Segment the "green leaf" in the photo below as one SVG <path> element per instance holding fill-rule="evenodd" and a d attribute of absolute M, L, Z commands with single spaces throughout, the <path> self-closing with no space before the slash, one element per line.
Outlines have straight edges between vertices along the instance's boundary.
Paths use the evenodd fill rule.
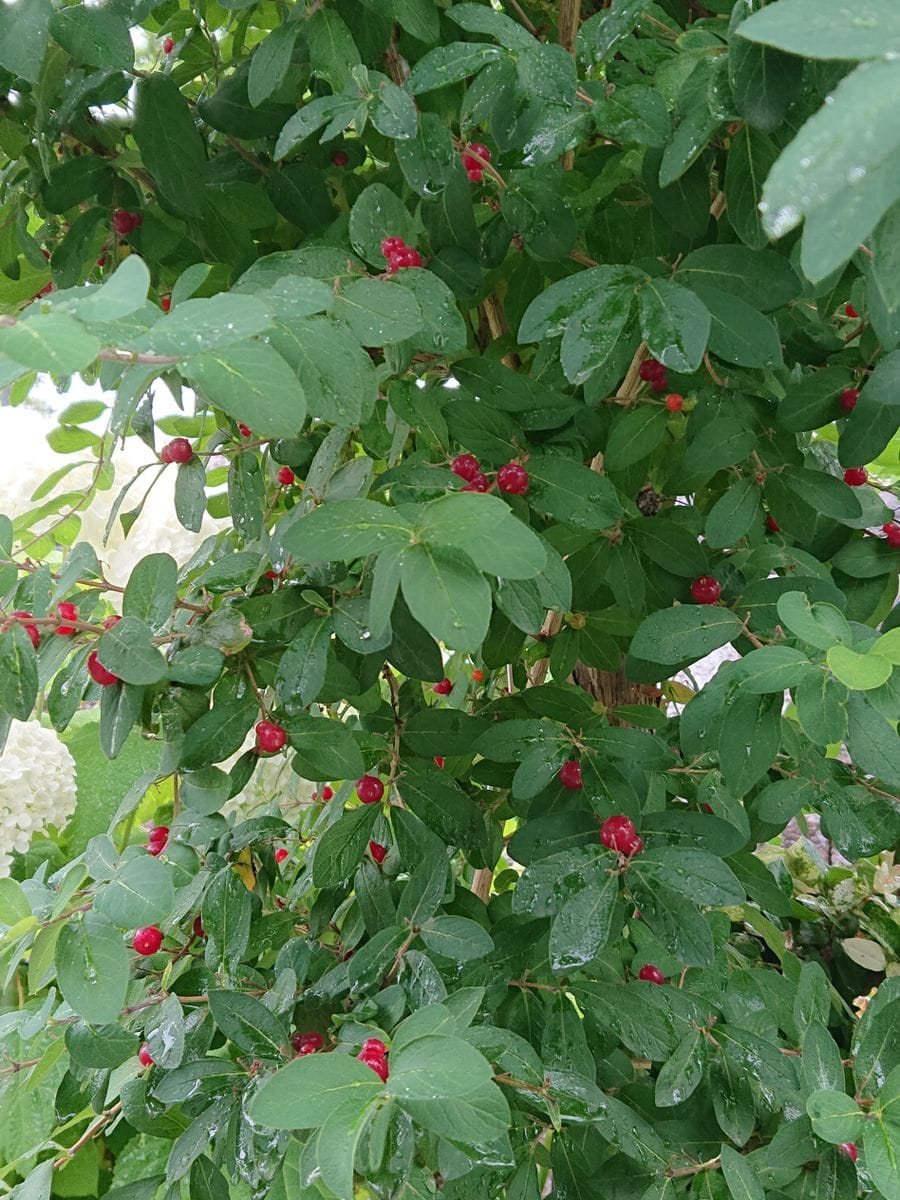
<path fill-rule="evenodd" d="M 135 618 L 154 629 L 160 629 L 171 616 L 176 601 L 178 568 L 175 560 L 167 553 L 149 554 L 139 561 L 132 570 L 122 600 L 123 616 Z"/>
<path fill-rule="evenodd" d="M 806 58 L 846 60 L 883 58 L 900 49 L 900 14 L 890 0 L 865 0 L 851 10 L 838 8 L 828 12 L 828 20 L 822 20 L 822 11 L 815 0 L 779 0 L 741 23 L 740 36 L 775 47 Z"/>
<path fill-rule="evenodd" d="M 111 922 L 99 914 L 90 912 L 72 917 L 62 926 L 56 945 L 55 960 L 57 980 L 64 999 L 76 1013 L 90 1023 L 102 1024 L 116 1022 L 124 1005 L 130 970 L 129 955 L 120 933 Z"/>
<path fill-rule="evenodd" d="M 182 768 L 190 770 L 206 766 L 226 758 L 240 749 L 246 735 L 258 714 L 255 704 L 251 705 L 245 700 L 217 704 L 192 724 L 185 733 L 180 762 Z"/>
<path fill-rule="evenodd" d="M 817 1020 L 812 1020 L 806 1029 L 802 1044 L 802 1067 L 804 1084 L 811 1091 L 837 1091 L 844 1087 L 844 1070 L 841 1060 L 841 1053 L 833 1038 L 824 1025 Z M 827 1012 L 828 997 L 826 988 L 826 1002 L 825 1011 Z M 804 969 L 810 964 L 804 964 Z"/>
<path fill-rule="evenodd" d="M 342 722 L 319 717 L 301 715 L 290 717 L 287 722 L 291 743 L 295 750 L 295 768 L 303 778 L 316 782 L 335 779 L 352 778 L 361 775 L 365 768 L 361 752 L 351 730 Z"/>
<path fill-rule="evenodd" d="M 85 368 L 95 360 L 101 348 L 100 340 L 73 317 L 60 311 L 30 315 L 0 329 L 0 351 L 16 362 L 38 370 L 68 374 Z"/>
<path fill-rule="evenodd" d="M 374 823 L 379 811 L 378 805 L 364 805 L 359 808 L 344 814 L 319 837 L 315 846 L 312 871 L 313 883 L 318 887 L 334 887 L 351 877 L 363 856 L 365 849 L 372 834 Z"/>
<path fill-rule="evenodd" d="M 149 171 L 166 200 L 178 212 L 190 217 L 200 217 L 203 189 L 197 185 L 204 180 L 206 169 L 206 154 L 205 145 L 188 106 L 171 76 L 155 72 L 141 79 L 137 86 L 133 132 L 145 168 Z"/>
<path fill-rule="evenodd" d="M 900 1195 L 900 1125 L 880 1118 L 869 1122 L 865 1125 L 862 1133 L 863 1153 L 866 1169 L 877 1189 L 886 1200 L 897 1200 Z"/>
<path fill-rule="evenodd" d="M 295 43 L 301 29 L 300 22 L 285 22 L 276 26 L 256 48 L 250 62 L 247 85 L 248 100 L 253 107 L 259 106 L 278 90 L 288 74 Z"/>
<path fill-rule="evenodd" d="M 361 1110 L 355 1098 L 332 1111 L 320 1129 L 315 1143 L 316 1159 L 321 1180 L 335 1196 L 352 1197 L 354 1188 L 353 1181 L 354 1162 L 359 1145 L 374 1111 L 371 1106 Z"/>
<path fill-rule="evenodd" d="M 378 80 L 375 98 L 370 104 L 370 118 L 374 127 L 381 133 L 390 138 L 407 140 L 415 137 L 417 126 L 417 109 L 410 95 L 387 78 L 383 77 Z"/>
<path fill-rule="evenodd" d="M 633 873 L 639 876 L 647 886 L 652 888 L 657 883 L 678 892 L 697 904 L 727 906 L 741 904 L 745 898 L 744 890 L 730 868 L 719 858 L 705 850 L 671 846 L 661 846 L 647 850 L 631 864 Z"/>
<path fill-rule="evenodd" d="M 764 1200 L 764 1188 L 754 1167 L 747 1158 L 728 1146 L 723 1145 L 720 1152 L 723 1176 L 732 1200 Z"/>
<path fill-rule="evenodd" d="M 487 634 L 491 613 L 491 593 L 489 584 L 468 557 L 456 550 L 440 546 L 427 546 L 418 544 L 410 547 L 404 554 L 401 569 L 401 590 L 411 613 L 437 640 L 456 650 L 477 650 Z"/>
<path fill-rule="evenodd" d="M 405 83 L 406 88 L 414 96 L 458 82 L 478 72 L 486 65 L 502 58 L 502 51 L 497 47 L 487 43 L 465 42 L 451 42 L 430 51 L 418 60 Z"/>
<path fill-rule="evenodd" d="M 494 947 L 493 941 L 483 926 L 467 918 L 455 916 L 439 916 L 431 919 L 421 930 L 421 937 L 426 946 L 434 953 L 457 962 L 464 962 L 483 957 L 491 953 Z"/>
<path fill-rule="evenodd" d="M 288 528 L 280 539 L 284 550 L 302 562 L 345 560 L 392 550 L 400 550 L 409 545 L 413 528 L 396 510 L 369 500 L 341 500 L 324 504 Z"/>
<path fill-rule="evenodd" d="M 359 52 L 349 29 L 337 12 L 331 9 L 321 9 L 306 17 L 305 34 L 308 41 L 310 63 L 314 73 L 329 83 L 335 92 L 349 90 L 353 84 L 352 66 L 360 61 Z"/>
<path fill-rule="evenodd" d="M 475 804 L 456 782 L 437 767 L 422 763 L 408 766 L 398 778 L 397 787 L 406 807 L 425 825 L 449 844 L 471 845 L 477 826 L 480 822 L 479 812 Z"/>
<path fill-rule="evenodd" d="M 288 1032 L 285 1023 L 256 998 L 234 991 L 215 990 L 210 992 L 209 1001 L 210 1011 L 216 1024 L 224 1035 L 240 1050 L 255 1057 L 266 1059 L 281 1059 L 288 1044 Z"/>
<path fill-rule="evenodd" d="M 706 517 L 705 536 L 707 543 L 714 548 L 733 547 L 756 527 L 762 510 L 761 490 L 754 479 L 745 476 L 723 493 L 710 510 Z"/>
<path fill-rule="evenodd" d="M 459 1038 L 437 1035 L 426 1035 L 402 1042 L 391 1054 L 390 1075 L 385 1091 L 403 1105 L 409 1101 L 429 1101 L 476 1096 L 491 1084 L 492 1074 L 490 1064 L 473 1046 Z"/>
<path fill-rule="evenodd" d="M 753 251 L 744 245 L 703 245 L 686 256 L 679 267 L 677 277 L 680 282 L 692 287 L 696 285 L 711 287 L 734 296 L 761 312 L 768 312 L 782 307 L 800 294 L 801 282 L 788 260 L 771 250 Z"/>
<path fill-rule="evenodd" d="M 127 683 L 141 685 L 157 683 L 167 675 L 167 665 L 161 653 L 152 643 L 152 632 L 149 626 L 135 616 L 127 615 L 105 632 L 98 643 L 98 656 L 102 665 Z"/>
<path fill-rule="evenodd" d="M 370 1068 L 355 1058 L 345 1054 L 333 1053 L 310 1055 L 297 1059 L 265 1080 L 250 1104 L 250 1114 L 253 1120 L 270 1128 L 285 1129 L 319 1129 L 339 1107 L 354 1105 L 360 1112 L 383 1091 L 383 1084 Z"/>
<path fill-rule="evenodd" d="M 703 1077 L 707 1056 L 707 1043 L 702 1032 L 698 1030 L 690 1030 L 683 1038 L 671 1056 L 660 1069 L 655 1086 L 655 1102 L 658 1107 L 666 1108 L 681 1104 L 693 1094 Z"/>
<path fill-rule="evenodd" d="M 783 366 L 782 353 L 778 332 L 773 322 L 739 298 L 706 286 L 694 285 L 693 290 L 710 312 L 709 350 L 723 361 L 750 368 L 779 368 Z"/>
<path fill-rule="evenodd" d="M 740 634 L 743 627 L 739 618 L 728 610 L 711 606 L 681 605 L 653 613 L 641 623 L 631 643 L 631 651 L 636 657 L 653 662 L 669 664 L 698 659 L 736 639 Z"/>
<path fill-rule="evenodd" d="M 408 211 L 396 194 L 383 184 L 373 182 L 360 193 L 350 212 L 349 233 L 351 243 L 358 253 L 372 263 L 387 266 L 380 247 L 387 229 L 392 230 L 392 236 L 402 236 L 410 246 L 415 244 L 416 227 Z"/>
<path fill-rule="evenodd" d="M 618 894 L 618 878 L 612 873 L 603 878 L 588 881 L 586 886 L 578 891 L 563 904 L 552 924 L 549 944 L 551 969 L 557 972 L 567 973 L 591 962 L 605 947 L 609 938 Z"/>
<path fill-rule="evenodd" d="M 143 854 L 121 864 L 108 882 L 98 889 L 93 908 L 121 929 L 138 928 L 164 920 L 169 916 L 174 900 L 174 888 L 171 868 L 159 859 Z"/>
<path fill-rule="evenodd" d="M 0 64 L 13 75 L 37 84 L 46 49 L 49 23 L 53 10 L 49 0 L 19 0 L 13 4 L 5 4 L 0 11 Z"/>
<path fill-rule="evenodd" d="M 128 24 L 124 17 L 110 9 L 76 5 L 55 13 L 50 21 L 49 27 L 52 37 L 72 55 L 76 62 L 89 66 L 130 71 L 134 65 L 134 53 Z"/>
<path fill-rule="evenodd" d="M 206 965 L 212 971 L 224 971 L 226 976 L 231 974 L 244 955 L 248 946 L 252 908 L 250 894 L 237 874 L 229 867 L 224 867 L 214 876 L 203 898 L 201 914 L 202 925 L 207 937 L 205 956 Z"/>
<path fill-rule="evenodd" d="M 855 764 L 864 770 L 881 779 L 891 788 L 900 788 L 900 739 L 891 723 L 858 693 L 851 693 L 848 700 L 848 720 L 847 748 Z"/>
<path fill-rule="evenodd" d="M 900 353 L 894 352 L 882 358 L 866 381 L 851 417 L 842 430 L 839 441 L 839 458 L 842 466 L 853 466 L 872 461 L 885 450 L 900 424 L 900 404 L 897 390 L 900 385 Z"/>
<path fill-rule="evenodd" d="M 428 504 L 424 509 L 416 530 L 416 538 L 429 544 L 455 548 L 465 553 L 484 572 L 510 579 L 529 579 L 539 574 L 546 564 L 546 550 L 537 535 L 517 518 L 501 498 L 489 495 L 456 493 L 447 495 Z"/>
<path fill-rule="evenodd" d="M 761 200 L 764 182 L 779 154 L 773 142 L 763 132 L 746 123 L 732 138 L 728 154 L 725 177 L 725 192 L 727 200 L 727 215 L 733 229 L 742 242 L 752 250 L 764 250 L 769 242 L 762 225 L 762 218 L 758 207 Z"/>
<path fill-rule="evenodd" d="M 662 96 L 651 88 L 640 83 L 615 88 L 611 94 L 595 98 L 592 115 L 600 132 L 619 142 L 655 147 L 665 146 L 671 132 L 669 115 Z"/>
<path fill-rule="evenodd" d="M 94 322 L 103 322 L 123 319 L 138 311 L 145 305 L 151 280 L 150 271 L 140 257 L 133 254 L 123 260 L 101 287 L 77 303 L 76 314 L 83 320 Z M 79 159 L 75 162 L 91 161 Z"/>
<path fill-rule="evenodd" d="M 0 880 L 0 923 L 8 927 L 15 925 L 31 915 L 31 906 L 24 891 L 19 883 L 12 879 L 6 877 Z"/>
<path fill-rule="evenodd" d="M 306 708 L 319 694 L 325 681 L 327 657 L 331 636 L 331 621 L 327 616 L 306 624 L 287 647 L 280 660 L 275 682 L 279 698 L 287 707 L 296 704 Z"/>
<path fill-rule="evenodd" d="M 408 288 L 393 282 L 364 278 L 349 283 L 335 299 L 334 311 L 350 328 L 363 346 L 380 346 L 403 340 L 415 334 L 422 327 L 422 314 L 414 295 Z"/>
<path fill-rule="evenodd" d="M 829 648 L 826 659 L 829 668 L 838 680 L 854 691 L 865 691 L 880 687 L 892 675 L 893 663 L 872 651 L 863 654 L 839 643 Z"/>
<path fill-rule="evenodd" d="M 615 417 L 605 451 L 605 456 L 608 470 L 616 471 L 623 470 L 641 461 L 656 449 L 666 437 L 668 415 L 665 408 L 648 405 L 640 405 Z"/>
<path fill-rule="evenodd" d="M 842 613 L 831 605 L 821 602 L 811 604 L 805 593 L 791 590 L 778 597 L 776 608 L 779 619 L 795 636 L 818 649 L 826 651 L 839 641 L 852 640 L 850 628 Z"/>
<path fill-rule="evenodd" d="M 709 340 L 711 321 L 708 309 L 693 293 L 675 283 L 660 278 L 647 281 L 639 293 L 641 333 L 652 356 L 671 369 L 690 373 L 698 369 Z"/>
<path fill-rule="evenodd" d="M 860 1137 L 865 1124 L 865 1115 L 852 1098 L 842 1093 L 828 1090 L 820 1091 L 811 1094 L 806 1102 L 806 1110 L 811 1119 L 814 1131 L 822 1139 L 833 1144 L 845 1142 L 854 1142 Z"/>
<path fill-rule="evenodd" d="M 29 637 L 22 626 L 14 624 L 0 635 L 0 710 L 21 721 L 25 721 L 30 717 L 36 701 L 39 683 L 37 658 Z"/>
<path fill-rule="evenodd" d="M 540 512 L 581 529 L 592 530 L 606 529 L 615 524 L 622 511 L 615 490 L 609 480 L 575 461 L 549 454 L 531 456 L 527 468 L 530 476 L 529 501 Z"/>
<path fill-rule="evenodd" d="M 772 692 L 782 692 L 797 685 L 812 670 L 808 657 L 796 648 L 780 645 L 759 646 L 741 660 L 737 675 L 741 682 L 741 690 L 753 694 L 764 694 Z"/>
<path fill-rule="evenodd" d="M 306 417 L 306 398 L 300 382 L 283 357 L 271 346 L 255 342 L 236 343 L 229 348 L 191 358 L 184 366 L 184 373 L 193 385 L 214 405 L 224 411 L 236 421 L 250 425 L 258 436 L 291 437 L 298 433 Z"/>

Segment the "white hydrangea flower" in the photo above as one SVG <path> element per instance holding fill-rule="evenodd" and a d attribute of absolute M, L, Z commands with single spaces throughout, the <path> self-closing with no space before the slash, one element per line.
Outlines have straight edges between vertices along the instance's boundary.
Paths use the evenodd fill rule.
<path fill-rule="evenodd" d="M 13 721 L 5 748 L 0 756 L 0 877 L 8 876 L 13 851 L 26 852 L 34 834 L 45 830 L 52 825 L 59 828 L 65 825 L 76 806 L 76 767 L 74 759 L 55 731 L 33 722 Z"/>

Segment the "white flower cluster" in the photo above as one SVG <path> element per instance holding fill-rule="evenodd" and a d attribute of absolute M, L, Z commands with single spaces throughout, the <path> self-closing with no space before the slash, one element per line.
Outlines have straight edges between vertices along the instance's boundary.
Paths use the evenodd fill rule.
<path fill-rule="evenodd" d="M 73 757 L 55 732 L 34 722 L 13 721 L 5 748 L 0 756 L 0 877 L 8 876 L 13 851 L 24 852 L 29 846 L 32 836 L 50 826 L 63 827 L 74 810 L 76 802 L 76 767 Z"/>

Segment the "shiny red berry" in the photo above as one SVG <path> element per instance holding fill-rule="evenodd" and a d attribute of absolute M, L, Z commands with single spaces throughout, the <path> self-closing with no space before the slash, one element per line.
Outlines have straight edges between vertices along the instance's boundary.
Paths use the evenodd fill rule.
<path fill-rule="evenodd" d="M 284 848 L 277 848 L 274 855 L 276 863 L 280 864 L 289 857 L 289 851 Z"/>
<path fill-rule="evenodd" d="M 290 486 L 294 484 L 295 480 L 295 475 L 293 471 L 290 467 L 284 466 L 279 469 L 277 476 L 278 483 L 283 486 Z"/>
<path fill-rule="evenodd" d="M 627 816 L 619 814 L 608 817 L 602 824 L 600 832 L 600 842 L 609 849 L 624 853 L 637 835 L 632 821 Z"/>
<path fill-rule="evenodd" d="M 847 1156 L 854 1164 L 858 1158 L 858 1149 L 855 1143 L 850 1142 L 848 1143 L 842 1143 L 838 1145 L 839 1150 Z"/>
<path fill-rule="evenodd" d="M 446 678 L 444 678 L 432 686 L 433 693 L 443 696 L 449 695 L 452 691 L 453 687 L 452 681 Z"/>
<path fill-rule="evenodd" d="M 170 313 L 172 302 L 171 294 L 165 294 L 160 299 L 160 308 L 166 313 Z"/>
<path fill-rule="evenodd" d="M 780 531 L 780 527 L 777 522 L 771 514 L 767 514 L 766 519 L 766 524 L 769 530 L 776 533 Z"/>
<path fill-rule="evenodd" d="M 139 1062 L 145 1067 L 153 1066 L 154 1061 L 149 1050 L 148 1043 L 144 1042 L 140 1047 L 138 1053 Z"/>
<path fill-rule="evenodd" d="M 564 788 L 574 791 L 582 789 L 583 785 L 581 762 L 573 759 L 565 762 L 560 768 L 558 772 L 558 779 Z"/>
<path fill-rule="evenodd" d="M 240 434 L 243 438 L 250 438 L 252 435 L 252 431 L 249 426 L 243 423 L 238 423 L 238 430 Z"/>
<path fill-rule="evenodd" d="M 109 671 L 100 663 L 97 649 L 90 651 L 87 661 L 87 669 L 90 676 L 95 682 L 102 686 L 110 686 L 119 682 L 119 677 Z"/>
<path fill-rule="evenodd" d="M 275 753 L 283 749 L 287 741 L 287 734 L 284 728 L 273 722 L 264 719 L 256 725 L 256 747 L 258 751 L 265 753 Z"/>
<path fill-rule="evenodd" d="M 483 670 L 476 668 L 471 672 L 471 677 L 474 682 L 482 682 L 485 678 L 485 674 Z"/>
<path fill-rule="evenodd" d="M 669 412 L 675 413 L 681 411 L 684 405 L 684 397 L 677 393 L 671 393 L 665 397 L 665 406 Z"/>
<path fill-rule="evenodd" d="M 148 956 L 155 954 L 161 947 L 163 940 L 163 934 L 156 925 L 138 928 L 133 935 L 132 946 L 139 955 Z"/>
<path fill-rule="evenodd" d="M 362 1044 L 361 1052 L 367 1054 L 374 1054 L 382 1057 L 387 1054 L 387 1048 L 383 1041 L 377 1038 L 369 1038 Z"/>
<path fill-rule="evenodd" d="M 855 308 L 851 303 L 847 303 L 844 308 L 845 314 L 849 317 L 854 319 L 858 319 L 859 314 Z"/>
<path fill-rule="evenodd" d="M 382 1056 L 367 1053 L 364 1051 L 357 1056 L 359 1060 L 372 1069 L 380 1078 L 382 1082 L 386 1082 L 389 1074 L 389 1070 L 386 1058 Z"/>
<path fill-rule="evenodd" d="M 455 457 L 450 466 L 451 471 L 461 478 L 470 482 L 480 474 L 481 469 L 479 460 L 473 454 L 463 453 Z"/>
<path fill-rule="evenodd" d="M 349 162 L 349 155 L 344 149 L 336 149 L 331 156 L 331 161 L 334 166 L 341 168 L 345 167 Z"/>
<path fill-rule="evenodd" d="M 113 614 L 104 619 L 103 624 L 103 628 L 106 630 L 112 629 L 122 618 L 118 615 Z"/>
<path fill-rule="evenodd" d="M 74 621 L 78 620 L 79 612 L 77 605 L 72 602 L 63 601 L 57 604 L 57 612 L 60 618 L 64 621 Z M 61 636 L 71 636 L 78 632 L 74 626 L 67 624 L 59 624 L 56 628 L 56 633 Z"/>
<path fill-rule="evenodd" d="M 290 1041 L 293 1048 L 298 1056 L 304 1056 L 321 1050 L 324 1044 L 324 1040 L 321 1034 L 315 1031 L 309 1032 L 296 1031 L 291 1037 Z"/>
<path fill-rule="evenodd" d="M 650 358 L 642 361 L 639 367 L 639 377 L 642 381 L 650 383 L 659 378 L 665 373 L 665 368 L 662 363 L 654 359 Z"/>
<path fill-rule="evenodd" d="M 321 795 L 322 800 L 326 802 L 331 800 L 334 795 L 334 790 L 328 785 L 326 785 L 322 788 Z"/>
<path fill-rule="evenodd" d="M 380 247 L 382 255 L 386 258 L 390 258 L 390 256 L 405 247 L 405 242 L 403 238 L 394 236 L 386 238 L 382 240 Z"/>
<path fill-rule="evenodd" d="M 657 377 L 652 380 L 650 384 L 651 390 L 658 394 L 666 392 L 668 388 L 668 383 L 666 371 L 665 370 Z"/>
<path fill-rule="evenodd" d="M 530 481 L 528 471 L 518 462 L 509 462 L 500 468 L 497 474 L 497 483 L 499 490 L 507 494 L 522 495 L 528 491 Z"/>
<path fill-rule="evenodd" d="M 163 51 L 167 56 L 173 51 L 175 44 L 174 39 L 170 36 L 165 38 L 163 45 Z"/>
<path fill-rule="evenodd" d="M 381 865 L 385 860 L 387 853 L 387 848 L 379 843 L 370 840 L 369 845 L 369 851 L 376 864 Z"/>
<path fill-rule="evenodd" d="M 163 847 L 167 842 L 169 837 L 170 831 L 169 827 L 163 825 L 159 825 L 154 827 L 150 830 L 148 838 L 149 842 L 159 844 Z"/>
<path fill-rule="evenodd" d="M 704 605 L 716 604 L 721 594 L 721 584 L 713 576 L 705 575 L 694 580 L 691 585 L 691 595 L 696 603 Z"/>
<path fill-rule="evenodd" d="M 392 273 L 400 269 L 404 269 L 412 267 L 421 267 L 422 263 L 421 257 L 417 249 L 405 246 L 396 250 L 389 256 L 388 265 L 388 272 Z"/>
<path fill-rule="evenodd" d="M 366 774 L 356 782 L 356 791 L 361 802 L 365 804 L 376 803 L 382 800 L 384 792 L 384 785 L 379 777 Z"/>
<path fill-rule="evenodd" d="M 845 470 L 843 476 L 845 483 L 853 487 L 857 487 L 865 485 L 868 480 L 868 473 L 865 467 L 850 467 Z"/>
<path fill-rule="evenodd" d="M 181 465 L 190 461 L 193 457 L 193 449 L 189 440 L 183 437 L 177 437 L 164 446 L 160 456 L 163 461 L 172 462 Z"/>
<path fill-rule="evenodd" d="M 475 183 L 481 183 L 483 179 L 483 170 L 479 167 L 471 167 L 467 169 L 467 176 L 470 182 Z"/>
<path fill-rule="evenodd" d="M 900 547 L 900 525 L 893 522 L 888 522 L 881 527 L 888 543 L 893 547 Z"/>
<path fill-rule="evenodd" d="M 856 405 L 860 394 L 858 389 L 850 388 L 844 388 L 841 393 L 839 402 L 841 409 L 847 413 L 852 412 Z"/>
<path fill-rule="evenodd" d="M 652 964 L 647 964 L 639 969 L 638 978 L 643 981 L 661 985 L 665 983 L 665 977 L 660 968 Z"/>
<path fill-rule="evenodd" d="M 624 857 L 629 858 L 642 852 L 644 848 L 644 844 L 643 839 L 636 833 L 620 850 Z"/>
<path fill-rule="evenodd" d="M 199 914 L 195 916 L 192 927 L 193 933 L 196 938 L 205 939 L 207 935 L 205 929 L 203 928 L 201 915 Z"/>
<path fill-rule="evenodd" d="M 486 493 L 490 486 L 490 482 L 486 475 L 479 471 L 461 490 L 464 492 L 469 492 Z"/>
<path fill-rule="evenodd" d="M 40 632 L 37 626 L 25 622 L 33 617 L 33 613 L 19 610 L 12 613 L 12 617 L 18 618 L 20 623 L 26 634 L 29 638 L 35 650 L 37 650 L 40 642 Z"/>
<path fill-rule="evenodd" d="M 143 218 L 141 214 L 123 209 L 116 209 L 113 213 L 111 222 L 113 230 L 118 234 L 122 236 L 126 236 L 142 224 Z"/>

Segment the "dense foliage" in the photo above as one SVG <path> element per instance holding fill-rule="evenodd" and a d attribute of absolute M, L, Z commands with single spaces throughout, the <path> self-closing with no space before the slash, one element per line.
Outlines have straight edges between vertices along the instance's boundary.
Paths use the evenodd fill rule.
<path fill-rule="evenodd" d="M 108 1195 L 112 1200 L 373 1198 L 697 1200 L 851 1200 L 860 1191 L 900 1200 L 900 872 L 899 611 L 900 527 L 894 521 L 900 354 L 899 10 L 895 0 L 653 0 L 477 2 L 304 0 L 18 0 L 0 6 L 0 384 L 21 404 L 40 371 L 74 393 L 50 439 L 62 467 L 0 524 L 0 721 L 8 748 L 9 878 L 0 879 L 0 1184 L 23 1200 Z M 125 780 L 94 837 L 29 832 L 72 806 L 62 783 L 30 827 L 45 743 L 16 734 L 28 719 L 64 731 L 87 716 L 95 790 Z M 158 549 L 116 580 L 81 522 L 115 485 L 109 528 L 141 530 L 149 481 L 175 478 L 173 507 L 186 531 L 220 520 L 187 562 Z M 136 478 L 115 477 L 124 438 L 154 450 Z M 792 820 L 824 837 L 779 844 Z M 248 813 L 244 798 L 257 778 L 271 801 Z M 102 384 L 104 399 L 79 399 L 79 377 Z"/>

